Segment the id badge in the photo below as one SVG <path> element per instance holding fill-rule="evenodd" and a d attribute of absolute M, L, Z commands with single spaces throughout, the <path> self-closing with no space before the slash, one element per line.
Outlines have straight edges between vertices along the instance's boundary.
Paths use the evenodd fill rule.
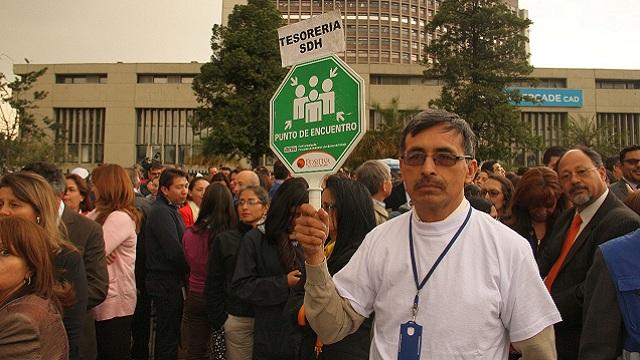
<path fill-rule="evenodd" d="M 420 358 L 421 346 L 423 327 L 414 321 L 408 321 L 407 323 L 401 324 L 400 329 L 398 352 L 398 360 L 419 360 Z"/>

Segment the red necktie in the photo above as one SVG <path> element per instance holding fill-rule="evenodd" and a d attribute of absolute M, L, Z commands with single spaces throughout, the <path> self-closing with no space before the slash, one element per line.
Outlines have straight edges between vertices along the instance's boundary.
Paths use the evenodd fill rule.
<path fill-rule="evenodd" d="M 547 276 L 544 281 L 547 288 L 551 291 L 552 286 L 557 276 L 559 271 L 572 247 L 575 242 L 579 230 L 582 223 L 582 220 L 578 213 L 576 214 L 567 232 L 565 240 L 562 247 L 561 252 L 555 263 L 553 265 Z"/>

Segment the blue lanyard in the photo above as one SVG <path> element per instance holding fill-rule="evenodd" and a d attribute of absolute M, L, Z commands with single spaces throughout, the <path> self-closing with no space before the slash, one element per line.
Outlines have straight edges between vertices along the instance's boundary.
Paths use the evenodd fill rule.
<path fill-rule="evenodd" d="M 449 242 L 443 251 L 436 260 L 422 281 L 420 283 L 418 279 L 418 274 L 415 257 L 415 252 L 413 243 L 412 228 L 412 216 L 410 217 L 409 228 L 409 232 L 410 252 L 412 265 L 413 275 L 417 291 L 416 296 L 415 294 L 412 310 L 413 320 L 415 320 L 418 310 L 419 298 L 420 292 L 434 272 L 437 267 L 443 259 L 468 223 L 472 211 L 472 207 L 470 207 L 465 219 L 463 223 Z"/>

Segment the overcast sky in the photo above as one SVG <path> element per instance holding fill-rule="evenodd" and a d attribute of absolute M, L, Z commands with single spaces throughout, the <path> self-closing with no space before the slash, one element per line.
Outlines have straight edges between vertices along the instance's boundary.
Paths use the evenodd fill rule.
<path fill-rule="evenodd" d="M 0 24 L 0 72 L 11 74 L 12 63 L 23 63 L 26 57 L 33 63 L 111 62 L 172 62 L 207 61 L 210 54 L 209 42 L 211 26 L 220 20 L 221 0 L 108 0 L 0 0 L 3 15 Z M 639 21 L 640 17 L 640 0 L 520 0 L 520 7 L 528 9 L 530 18 L 534 23 L 530 32 L 532 62 L 535 67 L 603 68 L 640 69 Z"/>

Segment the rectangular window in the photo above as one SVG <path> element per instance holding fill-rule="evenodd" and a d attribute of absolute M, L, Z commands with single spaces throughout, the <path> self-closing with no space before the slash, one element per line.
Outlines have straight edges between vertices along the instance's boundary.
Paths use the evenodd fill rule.
<path fill-rule="evenodd" d="M 596 79 L 596 88 L 599 89 L 640 89 L 640 80 L 633 79 L 631 80 L 602 79 Z"/>
<path fill-rule="evenodd" d="M 530 130 L 532 135 L 537 137 L 541 140 L 542 148 L 546 148 L 557 145 L 564 145 L 568 130 L 568 114 L 565 112 L 522 112 L 521 117 L 522 121 L 530 125 Z M 530 166 L 542 163 L 542 150 L 536 153 L 523 149 L 523 153 L 518 155 L 516 162 L 516 166 Z M 527 153 L 526 159 L 522 154 Z"/>
<path fill-rule="evenodd" d="M 193 156 L 199 154 L 200 144 L 200 134 L 195 134 L 188 120 L 195 114 L 193 109 L 137 108 L 136 112 L 137 122 L 136 162 L 140 162 L 147 158 L 156 157 L 165 164 L 185 164 L 185 160 L 190 162 Z"/>
<path fill-rule="evenodd" d="M 423 81 L 421 76 L 401 75 L 386 75 L 370 74 L 370 83 L 373 85 L 421 85 L 425 84 Z M 382 57 L 389 58 L 389 52 L 382 52 Z M 437 82 L 426 84 L 429 85 L 438 85 L 438 83 Z M 405 57 L 403 54 L 403 58 L 409 58 Z"/>
<path fill-rule="evenodd" d="M 566 78 L 534 78 L 530 79 L 528 78 L 524 78 L 509 85 L 512 87 L 539 88 L 566 88 Z"/>
<path fill-rule="evenodd" d="M 56 84 L 107 84 L 107 74 L 103 74 L 97 73 L 99 74 L 56 74 Z"/>
<path fill-rule="evenodd" d="M 154 76 L 153 81 L 154 84 L 167 84 L 168 82 L 168 78 L 165 76 Z"/>
<path fill-rule="evenodd" d="M 54 108 L 55 120 L 57 127 L 55 138 L 57 152 L 56 157 L 60 162 L 73 163 L 95 164 L 103 162 L 103 154 L 102 149 L 104 140 L 105 108 Z"/>
<path fill-rule="evenodd" d="M 137 83 L 142 84 L 181 84 L 192 84 L 196 74 L 142 74 L 138 73 L 137 76 Z"/>
<path fill-rule="evenodd" d="M 628 146 L 640 143 L 640 113 L 597 113 L 597 117 L 596 124 L 602 135 L 602 140 L 614 145 L 619 150 Z"/>

